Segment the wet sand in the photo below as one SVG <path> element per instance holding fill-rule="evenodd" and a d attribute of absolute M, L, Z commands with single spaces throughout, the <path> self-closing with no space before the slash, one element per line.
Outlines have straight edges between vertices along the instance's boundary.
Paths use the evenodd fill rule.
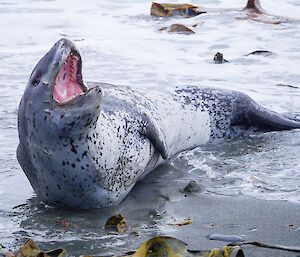
<path fill-rule="evenodd" d="M 216 234 L 237 235 L 242 237 L 247 241 L 259 241 L 271 244 L 278 244 L 288 246 L 300 246 L 300 209 L 299 204 L 287 201 L 273 200 L 263 200 L 248 196 L 231 196 L 213 195 L 208 193 L 205 182 L 197 182 L 200 186 L 200 192 L 183 194 L 183 190 L 188 183 L 187 174 L 184 170 L 179 170 L 168 164 L 161 166 L 138 183 L 126 200 L 115 210 L 123 213 L 128 219 L 129 224 L 135 223 L 139 220 L 149 223 L 149 213 L 152 213 L 153 222 L 158 228 L 154 235 L 167 235 L 181 240 L 187 243 L 187 249 L 194 250 L 210 250 L 214 248 L 221 248 L 227 244 L 226 242 L 215 241 L 206 239 L 207 234 Z M 242 247 L 246 256 L 257 257 L 278 256 L 300 256 L 300 253 L 289 252 L 280 250 L 268 249 L 248 245 Z M 168 223 L 184 222 L 186 218 L 191 218 L 192 224 L 181 226 L 168 225 Z M 150 235 L 141 234 L 142 238 L 138 239 L 137 241 L 150 239 Z"/>
<path fill-rule="evenodd" d="M 177 217 L 183 219 L 186 217 L 191 217 L 194 224 L 178 227 L 172 227 L 172 231 L 166 231 L 166 234 L 180 239 L 188 244 L 188 249 L 196 250 L 199 249 L 212 249 L 216 247 L 221 247 L 227 243 L 209 240 L 204 237 L 209 234 L 219 234 L 238 235 L 243 237 L 247 241 L 261 241 L 266 243 L 279 244 L 289 246 L 300 246 L 300 213 L 299 204 L 281 201 L 272 201 L 260 200 L 248 197 L 235 197 L 213 196 L 205 194 L 201 194 L 186 197 L 177 201 L 166 204 L 167 215 Z M 299 254 L 284 251 L 269 249 L 265 249 L 253 246 L 243 246 L 245 256 L 257 257 L 266 256 L 299 256 Z"/>

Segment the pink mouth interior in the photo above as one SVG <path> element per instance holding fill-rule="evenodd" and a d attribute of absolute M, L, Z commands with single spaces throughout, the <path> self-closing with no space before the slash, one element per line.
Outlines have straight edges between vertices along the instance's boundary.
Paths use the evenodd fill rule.
<path fill-rule="evenodd" d="M 80 58 L 75 55 L 71 53 L 70 53 L 66 59 L 59 72 L 56 78 L 56 79 L 53 92 L 53 97 L 57 102 L 61 103 L 66 102 L 72 99 L 76 96 L 79 95 L 84 94 L 83 90 L 82 90 L 77 81 L 77 64 L 79 59 Z"/>

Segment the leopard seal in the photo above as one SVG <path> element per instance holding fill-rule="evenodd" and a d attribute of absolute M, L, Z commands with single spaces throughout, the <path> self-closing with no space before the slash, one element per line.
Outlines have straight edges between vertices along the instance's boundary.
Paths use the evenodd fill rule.
<path fill-rule="evenodd" d="M 153 90 L 112 85 L 103 83 L 85 83 L 82 76 L 82 61 L 79 49 L 69 39 L 60 39 L 38 63 L 32 72 L 19 105 L 18 114 L 18 122 L 19 144 L 17 150 L 17 158 L 38 197 L 47 205 L 67 208 L 84 209 L 116 205 L 128 194 L 136 182 L 159 165 L 177 153 L 204 144 L 212 143 L 242 135 L 250 129 L 265 131 L 300 128 L 300 122 L 263 108 L 246 95 L 239 92 L 206 87 L 202 88 L 191 86 Z"/>

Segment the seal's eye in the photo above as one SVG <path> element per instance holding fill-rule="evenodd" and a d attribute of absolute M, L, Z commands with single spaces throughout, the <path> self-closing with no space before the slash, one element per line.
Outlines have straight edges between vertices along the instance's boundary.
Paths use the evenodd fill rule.
<path fill-rule="evenodd" d="M 40 82 L 41 77 L 40 74 L 37 74 L 32 81 L 32 85 L 37 86 Z"/>

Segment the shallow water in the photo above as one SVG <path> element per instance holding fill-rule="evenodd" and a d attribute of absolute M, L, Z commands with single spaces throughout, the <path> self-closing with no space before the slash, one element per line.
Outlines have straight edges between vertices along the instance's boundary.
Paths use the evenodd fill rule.
<path fill-rule="evenodd" d="M 206 14 L 192 18 L 154 19 L 149 16 L 151 1 L 142 0 L 108 1 L 100 0 L 83 1 L 6 1 L 0 0 L 0 146 L 0 244 L 18 247 L 28 235 L 48 247 L 52 245 L 66 247 L 72 255 L 121 253 L 124 249 L 133 249 L 149 237 L 159 234 L 163 218 L 165 202 L 180 196 L 179 190 L 192 178 L 203 186 L 203 194 L 234 196 L 242 195 L 269 200 L 283 200 L 300 204 L 300 151 L 300 134 L 297 130 L 256 135 L 246 139 L 233 140 L 216 146 L 203 147 L 179 154 L 167 165 L 161 167 L 139 184 L 120 206 L 111 208 L 81 212 L 58 211 L 41 205 L 36 198 L 30 185 L 16 160 L 15 151 L 18 143 L 17 126 L 17 110 L 19 101 L 33 67 L 59 38 L 66 36 L 76 41 L 83 54 L 83 70 L 86 80 L 150 88 L 155 87 L 186 85 L 212 86 L 239 90 L 248 94 L 264 106 L 279 112 L 300 112 L 300 77 L 299 69 L 300 49 L 300 23 L 290 22 L 275 25 L 235 19 L 240 13 Z M 132 235 L 109 235 L 103 228 L 106 219 L 117 212 L 122 213 L 134 229 L 140 232 L 140 236 Z M 293 17 L 299 16 L 300 6 L 298 0 L 263 0 L 262 5 L 268 12 Z M 175 23 L 181 23 L 189 26 L 199 23 L 193 35 L 168 34 L 157 29 Z M 200 5 L 211 7 L 243 7 L 245 1 L 221 0 L 203 0 Z M 229 62 L 218 66 L 212 62 L 213 56 L 219 50 Z M 274 52 L 274 56 L 244 56 L 255 50 L 268 50 Z M 58 221 L 69 219 L 72 226 L 68 229 L 63 228 Z M 162 191 L 161 184 L 168 188 L 168 196 Z M 295 88 L 276 85 L 285 84 L 299 87 Z M 197 6 L 198 1 L 190 1 Z"/>

